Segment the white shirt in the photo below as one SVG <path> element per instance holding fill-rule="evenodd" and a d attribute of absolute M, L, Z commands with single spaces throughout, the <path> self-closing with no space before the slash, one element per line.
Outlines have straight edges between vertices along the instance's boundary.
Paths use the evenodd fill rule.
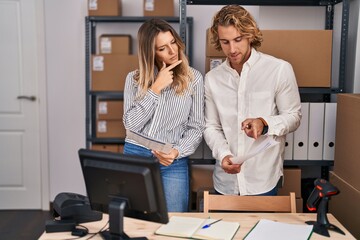
<path fill-rule="evenodd" d="M 285 135 L 296 130 L 300 124 L 301 114 L 301 106 L 298 88 L 292 67 L 288 62 L 256 51 L 252 49 L 250 59 L 244 64 L 240 76 L 235 69 L 231 68 L 228 60 L 206 74 L 205 79 L 205 127 L 204 138 L 212 151 L 213 157 L 217 160 L 213 176 L 215 190 L 223 194 L 229 194 L 252 195 L 264 193 L 273 189 L 283 174 L 283 162 Z M 226 155 L 239 156 L 245 155 L 249 147 L 255 140 L 247 136 L 241 128 L 241 123 L 247 118 L 262 117 L 268 124 L 268 135 L 281 143 L 269 149 L 244 162 L 241 167 L 240 174 L 227 174 L 221 167 L 221 161 Z"/>
<path fill-rule="evenodd" d="M 195 78 L 190 82 L 187 90 L 181 95 L 176 94 L 174 89 L 169 86 L 162 90 L 160 95 L 155 94 L 150 88 L 142 99 L 137 99 L 138 85 L 133 78 L 136 71 L 130 72 L 127 76 L 125 84 L 124 97 L 124 111 L 123 120 L 125 128 L 164 142 L 171 143 L 179 152 L 178 158 L 186 157 L 194 153 L 196 149 L 202 141 L 204 126 L 204 86 L 202 74 L 193 68 L 191 68 Z M 124 141 L 142 146 L 131 139 L 127 138 Z"/>

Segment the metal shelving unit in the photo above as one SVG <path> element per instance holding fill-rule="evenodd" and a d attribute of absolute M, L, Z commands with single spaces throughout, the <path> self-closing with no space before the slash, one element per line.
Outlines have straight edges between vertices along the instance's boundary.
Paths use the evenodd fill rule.
<path fill-rule="evenodd" d="M 90 143 L 105 144 L 124 144 L 124 139 L 120 138 L 96 138 L 95 134 L 96 132 L 96 127 L 94 123 L 96 122 L 96 103 L 97 99 L 102 99 L 123 100 L 123 92 L 103 91 L 91 91 L 90 87 L 91 85 L 91 70 L 90 63 L 91 55 L 96 53 L 96 45 L 97 41 L 96 36 L 96 31 L 98 23 L 141 23 L 153 17 L 131 17 L 115 16 L 111 17 L 105 16 L 91 16 L 85 18 L 85 61 L 86 67 L 85 65 L 86 103 L 86 148 L 90 148 Z M 189 37 L 184 38 L 185 42 L 190 43 L 192 42 L 193 26 L 193 17 L 184 17 L 186 24 L 181 28 L 184 28 L 184 33 Z M 160 17 L 170 23 L 180 23 L 180 19 L 177 17 Z M 186 50 L 189 57 L 190 63 L 192 59 L 192 51 L 191 44 L 185 44 L 188 46 Z"/>
<path fill-rule="evenodd" d="M 333 30 L 334 10 L 334 6 L 339 3 L 343 3 L 342 12 L 342 18 L 340 46 L 339 80 L 338 87 L 322 88 L 299 88 L 302 100 L 305 101 L 310 100 L 311 101 L 330 102 L 330 95 L 344 92 L 345 82 L 345 74 L 347 42 L 348 34 L 349 10 L 349 1 L 347 0 L 340 1 L 334 0 L 302 0 L 298 1 L 294 0 L 276 0 L 272 1 L 264 0 L 179 0 L 180 18 L 181 19 L 180 26 L 180 33 L 183 33 L 182 38 L 186 39 L 184 28 L 186 25 L 186 5 L 227 5 L 231 4 L 248 5 L 271 6 L 323 6 L 326 14 L 325 23 L 325 30 Z M 284 160 L 284 166 L 321 166 L 321 177 L 328 179 L 329 175 L 329 168 L 334 165 L 334 161 L 322 160 Z M 189 162 L 193 164 L 215 164 L 215 159 L 193 159 Z"/>
<path fill-rule="evenodd" d="M 325 19 L 325 30 L 333 30 L 334 10 L 334 6 L 342 2 L 343 6 L 342 11 L 341 39 L 340 52 L 339 75 L 339 87 L 321 88 L 298 88 L 302 96 L 302 100 L 307 101 L 317 101 L 330 102 L 330 95 L 344 92 L 345 82 L 345 74 L 347 42 L 348 32 L 349 10 L 349 0 L 338 1 L 336 0 L 302 0 L 298 1 L 294 0 L 276 0 L 272 1 L 264 0 L 179 0 L 180 22 L 180 33 L 182 33 L 182 38 L 186 40 L 186 31 L 184 30 L 186 25 L 186 5 L 226 5 L 230 4 L 249 5 L 272 6 L 323 6 L 325 11 L 326 18 Z"/>

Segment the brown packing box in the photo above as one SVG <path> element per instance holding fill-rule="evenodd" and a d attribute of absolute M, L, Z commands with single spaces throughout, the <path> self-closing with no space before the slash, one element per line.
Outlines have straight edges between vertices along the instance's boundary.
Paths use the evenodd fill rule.
<path fill-rule="evenodd" d="M 208 190 L 210 191 L 214 189 L 213 186 L 213 180 L 212 176 L 215 165 L 211 164 L 192 164 L 191 166 L 190 164 L 191 170 L 191 176 L 190 185 L 192 202 L 194 203 L 196 211 L 200 211 L 202 208 L 200 204 L 203 198 L 203 192 L 204 190 Z"/>
<path fill-rule="evenodd" d="M 121 16 L 121 0 L 88 0 L 88 15 L 91 16 Z"/>
<path fill-rule="evenodd" d="M 360 127 L 360 94 L 337 94 L 337 105 L 336 128 L 336 141 L 334 163 L 334 171 L 338 176 L 342 178 L 356 189 L 360 191 L 360 176 L 359 172 L 360 164 L 360 149 L 359 145 Z"/>
<path fill-rule="evenodd" d="M 96 91 L 123 91 L 127 74 L 131 71 L 138 69 L 138 60 L 137 55 L 111 55 L 108 54 L 104 55 L 92 55 L 91 68 L 92 78 L 91 85 L 91 90 Z"/>
<path fill-rule="evenodd" d="M 224 57 L 210 57 L 212 56 L 208 57 L 207 55 L 205 65 L 205 73 L 206 73 L 219 65 L 227 59 Z"/>
<path fill-rule="evenodd" d="M 122 120 L 123 116 L 123 101 L 117 100 L 99 100 L 97 104 L 97 119 L 100 120 Z"/>
<path fill-rule="evenodd" d="M 132 42 L 131 35 L 101 35 L 100 37 L 99 46 L 99 50 L 100 54 L 119 54 L 126 55 L 131 54 L 131 44 Z"/>
<path fill-rule="evenodd" d="M 257 50 L 287 61 L 293 66 L 297 81 L 299 87 L 330 87 L 331 85 L 332 44 L 332 30 L 262 30 L 263 36 L 263 41 L 260 48 Z"/>
<path fill-rule="evenodd" d="M 303 213 L 303 198 L 296 198 L 296 212 L 299 213 Z"/>
<path fill-rule="evenodd" d="M 290 192 L 295 192 L 296 198 L 301 198 L 301 169 L 299 168 L 284 168 L 284 183 L 282 187 L 278 189 L 278 195 L 289 195 Z"/>
<path fill-rule="evenodd" d="M 209 57 L 220 57 L 224 58 L 226 57 L 222 50 L 221 51 L 217 51 L 211 43 L 210 35 L 210 31 L 211 30 L 207 29 L 206 34 L 206 56 Z"/>
<path fill-rule="evenodd" d="M 125 138 L 126 136 L 126 131 L 122 120 L 97 120 L 96 123 L 96 137 L 99 138 Z"/>
<path fill-rule="evenodd" d="M 172 0 L 143 0 L 143 12 L 144 16 L 174 16 L 174 1 Z"/>
<path fill-rule="evenodd" d="M 340 192 L 339 194 L 331 197 L 329 201 L 329 213 L 332 213 L 335 217 L 356 239 L 360 239 L 360 204 L 360 191 L 356 189 L 348 182 L 343 178 L 333 172 L 330 172 L 330 180 L 331 184 L 338 188 Z M 343 229 L 340 225 L 339 228 Z M 332 234 L 330 230 L 330 235 Z"/>
<path fill-rule="evenodd" d="M 119 151 L 119 145 L 115 144 L 92 144 L 91 148 L 92 150 L 105 151 L 114 152 L 118 153 Z"/>
<path fill-rule="evenodd" d="M 287 61 L 291 64 L 294 70 L 299 88 L 300 87 L 331 87 L 331 74 L 332 52 L 332 30 L 262 30 L 263 36 L 263 41 L 259 51 Z M 217 51 L 210 42 L 210 35 L 208 29 L 207 33 L 206 50 L 206 57 L 224 57 L 223 51 Z"/>

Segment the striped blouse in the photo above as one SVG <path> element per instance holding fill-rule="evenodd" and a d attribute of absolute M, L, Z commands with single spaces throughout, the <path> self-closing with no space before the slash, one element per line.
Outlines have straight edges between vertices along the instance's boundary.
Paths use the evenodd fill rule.
<path fill-rule="evenodd" d="M 126 80 L 124 94 L 124 113 L 123 120 L 125 128 L 163 142 L 172 143 L 174 148 L 179 151 L 178 158 L 186 157 L 194 153 L 196 149 L 202 140 L 202 136 L 204 129 L 204 90 L 203 77 L 200 72 L 195 69 L 191 68 L 194 75 L 194 80 L 190 81 L 188 89 L 181 95 L 177 95 L 174 89 L 168 86 L 158 95 L 149 89 L 142 99 L 135 99 L 138 91 L 138 86 L 133 77 L 136 71 L 132 71 L 127 75 Z M 140 145 L 133 140 L 126 138 L 125 141 L 133 144 Z"/>

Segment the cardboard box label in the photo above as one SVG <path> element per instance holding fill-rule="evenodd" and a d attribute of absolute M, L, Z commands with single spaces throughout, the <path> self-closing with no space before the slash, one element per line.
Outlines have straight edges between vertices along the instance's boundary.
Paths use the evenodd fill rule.
<path fill-rule="evenodd" d="M 101 133 L 106 133 L 107 131 L 107 122 L 105 121 L 98 121 L 98 126 L 97 131 Z"/>
<path fill-rule="evenodd" d="M 94 56 L 93 61 L 93 71 L 104 71 L 104 57 L 102 56 Z"/>
<path fill-rule="evenodd" d="M 97 113 L 102 114 L 106 114 L 108 113 L 107 102 L 99 102 L 99 106 L 98 110 L 99 112 Z"/>
<path fill-rule="evenodd" d="M 104 37 L 102 38 L 101 39 L 100 45 L 101 53 L 111 53 L 112 51 L 112 42 L 109 37 Z"/>
<path fill-rule="evenodd" d="M 154 0 L 146 0 L 145 3 L 145 10 L 148 11 L 154 11 L 155 7 L 154 2 Z"/>
<path fill-rule="evenodd" d="M 97 0 L 89 0 L 89 2 L 88 9 L 91 10 L 97 10 L 98 8 Z"/>
<path fill-rule="evenodd" d="M 217 58 L 215 59 L 210 59 L 210 70 L 214 69 L 216 67 L 221 64 L 221 63 L 225 60 L 221 58 Z"/>

